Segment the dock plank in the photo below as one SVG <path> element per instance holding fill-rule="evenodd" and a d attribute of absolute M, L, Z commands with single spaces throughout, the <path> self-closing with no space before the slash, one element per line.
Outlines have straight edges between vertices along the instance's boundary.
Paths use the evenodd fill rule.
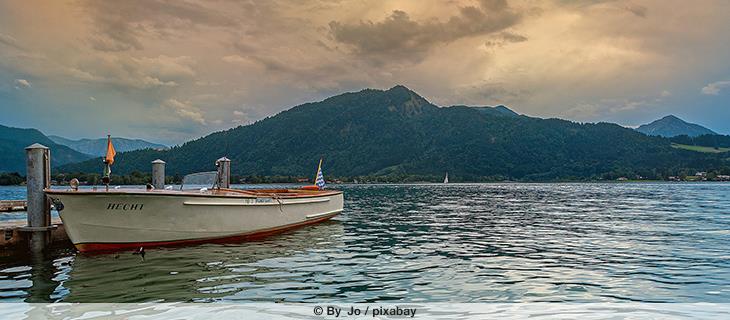
<path fill-rule="evenodd" d="M 11 220 L 0 221 L 0 256 L 4 256 L 12 254 L 16 250 L 24 251 L 27 250 L 27 232 L 23 232 L 18 229 L 27 225 L 27 219 L 15 219 Z M 65 231 L 64 226 L 60 218 L 52 218 L 51 224 L 57 226 L 55 229 L 50 230 L 50 237 L 51 245 L 65 243 L 70 244 L 68 236 Z"/>
<path fill-rule="evenodd" d="M 27 225 L 27 220 L 25 219 L 12 219 L 14 220 L 10 220 L 0 221 L 0 229 L 15 228 L 22 227 Z M 53 225 L 57 225 L 62 224 L 62 223 L 61 219 L 56 217 L 57 218 L 52 218 L 51 223 Z"/>
<path fill-rule="evenodd" d="M 27 201 L 23 200 L 0 200 L 0 212 L 24 211 L 27 210 Z"/>

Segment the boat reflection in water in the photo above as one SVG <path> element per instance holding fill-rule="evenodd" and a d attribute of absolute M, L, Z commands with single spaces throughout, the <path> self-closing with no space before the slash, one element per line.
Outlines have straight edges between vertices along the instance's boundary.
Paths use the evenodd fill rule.
<path fill-rule="evenodd" d="M 342 247 L 343 226 L 340 221 L 332 220 L 256 241 L 228 244 L 204 244 L 196 246 L 148 249 L 144 258 L 127 252 L 97 255 L 77 255 L 68 263 L 73 265 L 66 276 L 67 280 L 61 282 L 62 291 L 66 291 L 62 300 L 66 302 L 130 302 L 211 301 L 244 299 L 250 301 L 273 301 L 277 299 L 300 300 L 306 297 L 309 285 L 302 279 L 315 270 L 297 264 L 297 256 L 319 254 Z"/>

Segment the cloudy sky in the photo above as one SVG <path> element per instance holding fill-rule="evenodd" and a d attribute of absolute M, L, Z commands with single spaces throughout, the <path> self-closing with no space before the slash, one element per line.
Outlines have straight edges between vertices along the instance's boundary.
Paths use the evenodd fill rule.
<path fill-rule="evenodd" d="M 632 127 L 671 114 L 730 135 L 730 1 L 580 1 L 494 0 L 364 1 L 312 0 L 282 1 L 88 1 L 62 0 L 58 1 L 0 1 L 0 125 L 39 128 L 46 133 L 76 138 L 116 135 L 174 144 L 215 131 L 245 124 L 305 102 L 316 101 L 338 93 L 404 84 L 437 105 L 507 105 L 520 113 L 541 117 L 558 117 L 584 122 L 609 121 Z"/>

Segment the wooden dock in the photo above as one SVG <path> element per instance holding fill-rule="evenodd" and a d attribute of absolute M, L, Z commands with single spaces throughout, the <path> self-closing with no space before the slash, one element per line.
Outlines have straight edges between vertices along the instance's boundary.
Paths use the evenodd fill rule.
<path fill-rule="evenodd" d="M 17 214 L 7 214 L 0 222 L 0 256 L 9 256 L 12 252 L 41 253 L 52 244 L 66 244 L 70 242 L 60 218 L 52 219 L 51 212 L 51 203 L 44 190 L 51 187 L 51 154 L 49 148 L 37 142 L 25 148 L 26 160 L 26 187 L 27 191 L 25 200 L 0 200 L 0 212 L 25 211 L 26 219 L 9 220 L 9 217 L 17 218 Z"/>
<path fill-rule="evenodd" d="M 0 256 L 12 255 L 16 251 L 24 251 L 28 250 L 28 243 L 29 239 L 28 234 L 24 229 L 28 223 L 27 219 L 17 219 L 13 220 L 0 221 Z M 50 243 L 70 243 L 62 222 L 59 218 L 53 218 L 51 222 L 52 227 L 50 231 Z M 18 212 L 27 211 L 27 200 L 0 200 L 0 215 L 3 212 Z"/>
<path fill-rule="evenodd" d="M 25 200 L 0 200 L 0 212 L 24 211 L 28 210 L 27 209 L 27 201 Z"/>
<path fill-rule="evenodd" d="M 0 249 L 3 253 L 0 256 L 4 256 L 14 250 L 28 250 L 28 232 L 23 231 L 23 228 L 27 226 L 27 222 L 24 218 L 19 220 L 14 220 L 0 221 Z M 58 244 L 61 243 L 70 243 L 69 239 L 62 222 L 59 218 L 53 218 L 50 224 L 54 227 L 50 230 L 50 242 Z"/>
<path fill-rule="evenodd" d="M 51 187 L 51 154 L 49 148 L 38 143 L 35 143 L 25 148 L 26 162 L 26 185 L 27 189 L 26 200 L 0 200 L 0 216 L 4 212 L 20 212 L 25 211 L 27 219 L 6 220 L 12 215 L 7 214 L 5 218 L 0 220 L 0 256 L 9 256 L 14 252 L 39 253 L 44 251 L 49 246 L 72 245 L 62 222 L 59 218 L 52 219 L 51 212 L 53 206 L 44 190 Z M 159 159 L 152 162 L 153 166 L 153 182 L 160 189 L 164 189 L 164 172 L 165 162 Z M 221 158 L 227 160 L 227 177 L 225 181 L 227 186 L 230 173 L 230 159 Z M 13 218 L 17 218 L 17 214 L 12 214 Z"/>

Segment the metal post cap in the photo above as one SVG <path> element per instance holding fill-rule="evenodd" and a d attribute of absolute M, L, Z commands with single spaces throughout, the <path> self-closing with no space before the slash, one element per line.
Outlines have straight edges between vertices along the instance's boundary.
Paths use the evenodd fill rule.
<path fill-rule="evenodd" d="M 166 162 L 160 159 L 157 159 L 151 162 L 153 164 L 165 164 Z"/>
<path fill-rule="evenodd" d="M 35 143 L 25 148 L 25 150 L 40 149 L 49 149 L 49 148 L 43 145 L 38 143 Z"/>

